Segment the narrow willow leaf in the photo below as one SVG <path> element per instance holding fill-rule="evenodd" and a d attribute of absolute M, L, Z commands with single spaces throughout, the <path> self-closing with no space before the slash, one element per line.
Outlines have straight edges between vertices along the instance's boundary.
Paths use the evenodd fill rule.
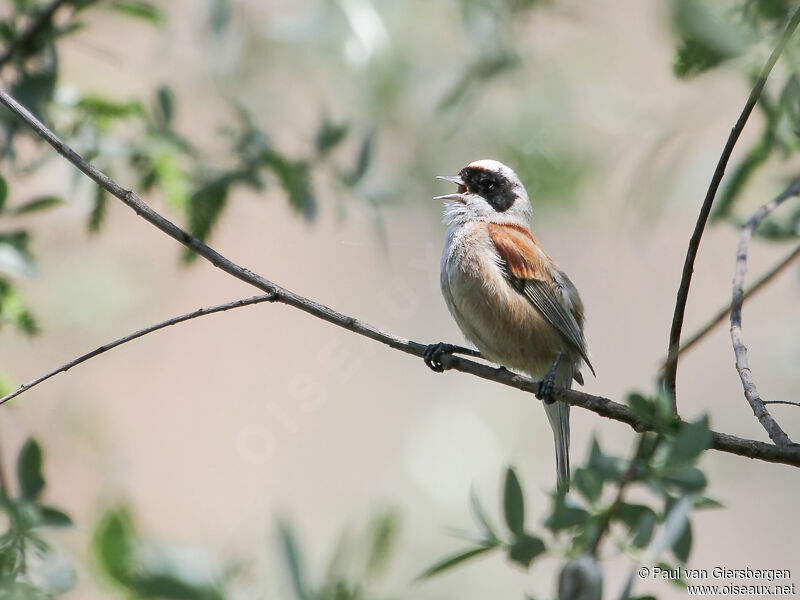
<path fill-rule="evenodd" d="M 519 481 L 513 468 L 509 467 L 506 473 L 503 500 L 505 521 L 510 531 L 516 535 L 520 535 L 524 533 L 524 499 L 521 487 Z"/>
<path fill-rule="evenodd" d="M 426 579 L 443 572 L 472 558 L 483 554 L 497 547 L 498 546 L 480 546 L 482 547 L 471 548 L 456 554 L 441 561 L 430 567 L 417 577 L 417 580 Z"/>

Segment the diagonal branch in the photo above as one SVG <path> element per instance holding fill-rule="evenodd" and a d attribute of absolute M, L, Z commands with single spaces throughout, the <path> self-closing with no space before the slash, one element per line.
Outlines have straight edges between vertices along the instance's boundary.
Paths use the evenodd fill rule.
<path fill-rule="evenodd" d="M 796 179 L 785 191 L 768 203 L 762 206 L 743 226 L 737 251 L 731 308 L 731 336 L 736 362 L 736 367 L 743 385 L 745 396 L 759 421 L 774 442 L 779 445 L 791 445 L 791 440 L 770 414 L 758 392 L 748 361 L 747 350 L 743 340 L 742 325 L 743 284 L 747 268 L 747 256 L 751 239 L 755 230 L 762 220 L 788 199 L 800 194 L 800 179 Z"/>
<path fill-rule="evenodd" d="M 758 281 L 745 291 L 742 297 L 742 304 L 758 292 L 795 261 L 800 255 L 800 244 L 789 254 L 763 275 Z M 694 346 L 730 315 L 732 305 L 728 303 L 717 312 L 715 316 L 706 323 L 703 327 L 698 330 L 683 344 L 681 344 L 678 354 L 679 356 Z M 666 368 L 666 357 L 662 362 L 662 370 Z"/>
<path fill-rule="evenodd" d="M 269 281 L 247 269 L 236 264 L 178 227 L 145 204 L 136 193 L 124 189 L 89 163 L 61 140 L 26 109 L 4 91 L 0 89 L 0 102 L 29 126 L 58 152 L 100 186 L 134 210 L 139 216 L 227 273 L 269 294 L 274 302 L 286 304 L 337 326 L 411 355 L 423 358 L 427 345 L 392 335 L 351 316 L 345 315 L 319 303 L 296 294 Z M 800 467 L 800 446 L 784 447 L 714 432 L 711 448 L 736 455 Z M 652 430 L 652 424 L 641 419 L 625 406 L 607 398 L 556 387 L 554 393 L 555 399 L 589 410 L 601 416 L 627 424 L 637 431 Z M 514 373 L 502 367 L 495 367 L 452 355 L 445 355 L 440 358 L 443 369 L 453 369 L 530 393 L 538 392 L 538 382 Z"/>
<path fill-rule="evenodd" d="M 72 0 L 54 0 L 48 5 L 38 14 L 34 16 L 26 28 L 14 39 L 9 44 L 0 56 L 0 70 L 22 49 L 27 45 L 44 29 L 51 23 L 56 12 L 63 6 L 71 3 Z"/>
<path fill-rule="evenodd" d="M 0 399 L 0 405 L 18 396 L 43 382 L 60 373 L 65 372 L 78 365 L 119 346 L 164 328 L 196 318 L 241 307 L 274 300 L 273 294 L 266 294 L 207 308 L 199 309 L 194 312 L 175 317 L 137 331 L 99 347 L 70 361 L 23 385 Z"/>
<path fill-rule="evenodd" d="M 677 414 L 676 382 L 680 339 L 695 261 L 703 233 L 715 198 L 733 149 L 748 119 L 762 92 L 770 73 L 795 30 L 800 22 L 800 7 L 792 16 L 772 53 L 763 67 L 743 109 L 728 138 L 713 175 L 698 217 L 695 228 L 689 243 L 677 296 L 669 340 L 667 365 L 664 374 L 664 387 L 672 402 L 673 408 Z"/>

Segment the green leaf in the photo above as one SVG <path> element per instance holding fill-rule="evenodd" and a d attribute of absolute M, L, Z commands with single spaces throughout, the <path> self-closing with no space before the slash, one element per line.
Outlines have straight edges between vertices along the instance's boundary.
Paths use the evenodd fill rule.
<path fill-rule="evenodd" d="M 629 529 L 635 527 L 642 517 L 646 515 L 651 515 L 655 516 L 655 511 L 648 506 L 640 504 L 634 504 L 623 502 L 621 502 L 613 516 L 616 519 L 626 524 Z"/>
<path fill-rule="evenodd" d="M 694 498 L 694 503 L 693 507 L 697 510 L 708 509 L 713 509 L 724 508 L 724 505 L 717 501 L 711 498 L 704 496 L 698 496 Z"/>
<path fill-rule="evenodd" d="M 368 169 L 371 161 L 373 138 L 373 134 L 370 132 L 363 137 L 358 153 L 353 171 L 343 176 L 342 181 L 347 185 L 352 187 L 356 185 L 362 180 Z"/>
<path fill-rule="evenodd" d="M 125 508 L 119 508 L 107 512 L 101 520 L 95 532 L 93 543 L 93 547 L 102 571 L 112 579 L 124 585 L 131 582 L 131 574 L 134 568 L 134 531 L 131 516 Z"/>
<path fill-rule="evenodd" d="M 417 577 L 417 580 L 427 579 L 462 563 L 467 560 L 485 553 L 493 549 L 497 546 L 480 546 L 482 547 L 470 548 L 445 559 L 433 565 Z"/>
<path fill-rule="evenodd" d="M 649 544 L 652 539 L 657 521 L 655 514 L 645 514 L 631 531 L 631 544 L 637 548 L 644 548 Z"/>
<path fill-rule="evenodd" d="M 107 130 L 112 121 L 134 116 L 140 116 L 145 113 L 141 104 L 138 100 L 133 100 L 122 102 L 112 100 L 101 96 L 93 95 L 86 95 L 81 98 L 76 106 L 99 123 L 96 124 L 103 130 Z"/>
<path fill-rule="evenodd" d="M 558 584 L 558 600 L 602 600 L 603 578 L 602 567 L 594 557 L 588 554 L 583 554 L 575 558 L 570 559 L 564 566 L 559 575 Z"/>
<path fill-rule="evenodd" d="M 178 211 L 182 212 L 186 211 L 189 201 L 189 183 L 187 177 L 181 169 L 175 154 L 171 152 L 162 152 L 155 157 L 153 167 L 154 181 L 158 181 L 162 189 L 171 208 Z"/>
<path fill-rule="evenodd" d="M 605 455 L 600 448 L 597 438 L 593 438 L 590 449 L 589 464 L 588 468 L 599 476 L 605 481 L 618 482 L 626 468 L 625 462 L 622 458 Z"/>
<path fill-rule="evenodd" d="M 174 114 L 175 94 L 169 86 L 163 85 L 159 87 L 156 96 L 156 117 L 160 124 L 165 128 L 169 128 L 173 120 Z"/>
<path fill-rule="evenodd" d="M 662 474 L 662 480 L 666 483 L 679 488 L 685 493 L 694 493 L 701 492 L 707 486 L 707 481 L 704 473 L 695 467 L 690 466 L 677 469 L 669 469 Z"/>
<path fill-rule="evenodd" d="M 229 190 L 235 180 L 236 176 L 229 173 L 212 180 L 198 189 L 190 196 L 188 205 L 189 227 L 190 233 L 201 241 L 207 240 L 213 227 L 218 220 L 226 203 Z M 186 260 L 192 260 L 196 255 L 192 252 L 188 251 L 184 256 Z"/>
<path fill-rule="evenodd" d="M 703 72 L 717 66 L 724 61 L 739 55 L 756 39 L 752 29 L 732 18 L 731 12 L 720 9 L 715 3 L 701 2 L 694 0 L 674 0 L 673 5 L 674 9 L 673 20 L 680 42 L 673 66 L 674 73 L 679 77 L 685 77 Z"/>
<path fill-rule="evenodd" d="M 209 13 L 209 25 L 210 29 L 215 35 L 219 35 L 228 27 L 231 16 L 231 10 L 229 0 L 212 0 L 212 4 Z"/>
<path fill-rule="evenodd" d="M 277 177 L 288 196 L 290 205 L 294 210 L 302 215 L 307 221 L 311 221 L 315 218 L 317 210 L 317 203 L 311 187 L 311 175 L 308 162 L 291 160 L 273 150 L 269 150 L 262 156 L 265 163 Z"/>
<path fill-rule="evenodd" d="M 499 538 L 489 521 L 478 497 L 477 493 L 473 487 L 470 491 L 470 502 L 473 515 L 482 529 L 487 538 L 491 542 L 497 542 Z"/>
<path fill-rule="evenodd" d="M 24 444 L 17 458 L 17 476 L 22 499 L 30 501 L 36 500 L 41 493 L 45 486 L 45 482 L 42 472 L 42 463 L 43 461 L 41 447 L 35 439 L 29 437 Z"/>
<path fill-rule="evenodd" d="M 630 532 L 632 546 L 639 548 L 644 548 L 651 540 L 658 518 L 654 510 L 645 505 L 637 504 L 631 504 L 623 502 L 619 506 L 614 518 L 622 522 Z"/>
<path fill-rule="evenodd" d="M 591 503 L 596 502 L 601 496 L 603 488 L 603 479 L 599 473 L 591 469 L 581 468 L 576 470 L 573 476 L 573 481 L 575 486 L 579 493 Z"/>
<path fill-rule="evenodd" d="M 156 24 L 160 24 L 163 20 L 163 15 L 160 9 L 152 3 L 144 0 L 114 0 L 111 5 L 112 9 L 129 16 L 147 21 Z"/>
<path fill-rule="evenodd" d="M 762 135 L 748 151 L 745 157 L 740 161 L 726 178 L 726 183 L 714 205 L 711 215 L 711 221 L 717 221 L 729 215 L 736 201 L 740 196 L 745 187 L 755 173 L 771 156 L 775 148 L 777 115 L 768 116 Z M 764 102 L 763 97 L 759 106 L 763 106 Z"/>
<path fill-rule="evenodd" d="M 379 573 L 384 570 L 388 562 L 397 533 L 397 519 L 395 513 L 386 513 L 377 517 L 373 524 L 371 538 L 367 560 L 366 571 L 370 574 L 374 575 Z"/>
<path fill-rule="evenodd" d="M 33 114 L 46 121 L 49 106 L 54 94 L 57 74 L 56 67 L 53 60 L 53 64 L 49 64 L 36 71 L 24 70 L 20 79 L 16 81 L 9 93 L 13 97 Z M 52 47 L 52 41 L 48 44 Z"/>
<path fill-rule="evenodd" d="M 30 276 L 35 273 L 35 264 L 29 248 L 30 236 L 26 230 L 17 230 L 0 233 L 0 268 L 6 275 Z M 9 285 L 3 285 L 2 296 L 3 312 L 8 313 L 25 309 L 21 301 L 14 290 Z"/>
<path fill-rule="evenodd" d="M 493 51 L 480 53 L 477 59 L 467 66 L 461 76 L 451 88 L 446 92 L 437 105 L 437 112 L 444 113 L 451 110 L 464 100 L 479 86 L 490 79 L 495 78 L 518 66 L 521 62 L 519 55 L 507 46 Z"/>
<path fill-rule="evenodd" d="M 509 550 L 509 557 L 511 560 L 525 568 L 528 568 L 532 561 L 538 556 L 546 551 L 546 547 L 543 541 L 539 538 L 527 534 L 523 534 L 515 539 Z"/>
<path fill-rule="evenodd" d="M 64 512 L 56 508 L 44 505 L 38 505 L 37 507 L 42 525 L 52 527 L 65 527 L 73 525 L 72 519 Z"/>
<path fill-rule="evenodd" d="M 0 212 L 3 212 L 8 193 L 8 185 L 5 179 L 0 175 Z"/>
<path fill-rule="evenodd" d="M 28 335 L 33 335 L 38 333 L 38 326 L 33 316 L 26 307 L 21 298 L 14 288 L 8 286 L 4 286 L 0 298 L 0 314 L 5 319 L 11 322 L 22 332 Z"/>
<path fill-rule="evenodd" d="M 678 566 L 668 563 L 664 561 L 658 561 L 655 566 L 659 567 L 663 572 L 667 571 L 680 574 L 681 570 Z M 680 588 L 686 588 L 686 582 L 681 575 L 678 578 L 670 577 L 667 581 L 675 587 Z"/>
<path fill-rule="evenodd" d="M 591 517 L 590 513 L 578 505 L 568 495 L 556 494 L 554 498 L 554 506 L 552 512 L 545 522 L 545 526 L 553 532 L 557 532 L 575 527 L 580 527 L 585 526 Z"/>
<path fill-rule="evenodd" d="M 782 21 L 788 18 L 788 14 L 794 3 L 790 0 L 760 0 L 750 3 L 754 5 L 761 17 L 770 20 Z"/>
<path fill-rule="evenodd" d="M 691 524 L 687 519 L 684 529 L 672 545 L 672 552 L 678 560 L 685 564 L 687 561 L 691 550 L 692 542 L 692 531 Z"/>
<path fill-rule="evenodd" d="M 323 156 L 340 144 L 345 138 L 349 131 L 349 123 L 334 123 L 324 116 L 317 133 L 315 143 L 318 155 Z"/>
<path fill-rule="evenodd" d="M 627 403 L 633 413 L 640 418 L 650 421 L 652 420 L 655 413 L 654 407 L 652 401 L 648 399 L 640 393 L 630 393 L 627 398 Z"/>
<path fill-rule="evenodd" d="M 505 521 L 510 531 L 518 536 L 524 534 L 524 500 L 522 490 L 519 481 L 513 468 L 509 467 L 506 473 L 503 500 Z"/>
<path fill-rule="evenodd" d="M 728 58 L 728 55 L 715 49 L 696 39 L 688 39 L 683 41 L 677 50 L 673 63 L 673 71 L 676 76 L 680 78 L 684 78 L 704 72 L 717 66 Z"/>
<path fill-rule="evenodd" d="M 280 542 L 287 568 L 295 595 L 298 600 L 311 600 L 311 595 L 306 584 L 304 570 L 301 559 L 298 546 L 293 532 L 287 523 L 279 523 L 279 534 Z"/>
<path fill-rule="evenodd" d="M 666 461 L 667 465 L 674 466 L 685 465 L 694 463 L 702 452 L 710 446 L 712 439 L 708 416 L 706 415 L 694 422 L 682 424 L 676 436 L 669 441 L 668 451 Z"/>
<path fill-rule="evenodd" d="M 0 41 L 6 42 L 6 43 L 16 38 L 15 29 L 12 24 L 12 23 L 6 20 L 0 20 Z"/>
<path fill-rule="evenodd" d="M 62 198 L 55 196 L 50 195 L 38 197 L 20 206 L 14 208 L 10 213 L 16 215 L 21 215 L 48 209 L 64 204 L 64 200 Z"/>
<path fill-rule="evenodd" d="M 165 573 L 163 574 L 136 574 L 126 586 L 128 588 L 136 593 L 136 597 L 145 599 L 158 598 L 181 600 L 223 600 L 222 594 L 212 586 L 200 585 L 184 580 L 179 574 Z"/>
<path fill-rule="evenodd" d="M 108 200 L 108 196 L 105 190 L 98 186 L 95 189 L 92 208 L 89 215 L 87 226 L 90 233 L 97 233 L 104 222 L 107 210 Z"/>

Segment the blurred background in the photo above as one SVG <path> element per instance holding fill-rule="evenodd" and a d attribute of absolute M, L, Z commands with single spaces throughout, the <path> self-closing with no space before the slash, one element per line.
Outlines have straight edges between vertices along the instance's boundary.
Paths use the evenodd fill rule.
<path fill-rule="evenodd" d="M 433 176 L 453 174 L 473 159 L 496 158 L 515 168 L 532 196 L 535 236 L 579 287 L 587 308 L 586 332 L 598 378 L 587 377 L 585 391 L 621 401 L 630 390 L 652 391 L 664 354 L 686 246 L 717 158 L 792 2 L 740 2 L 741 14 L 713 2 L 476 0 L 382 2 L 371 0 L 175 0 L 76 4 L 54 16 L 59 32 L 49 47 L 2 73 L 4 83 L 78 149 L 173 220 L 204 238 L 219 252 L 284 287 L 398 335 L 424 343 L 464 341 L 437 290 L 442 206 L 431 197 L 451 190 Z M 513 464 L 523 484 L 530 527 L 546 516 L 555 476 L 551 433 L 538 402 L 528 395 L 459 373 L 434 374 L 417 360 L 281 305 L 264 304 L 191 321 L 145 337 L 57 377 L 1 408 L 2 461 L 9 472 L 26 437 L 35 436 L 44 450 L 45 499 L 69 514 L 76 526 L 48 534 L 48 540 L 71 565 L 52 571 L 74 585 L 65 598 L 105 598 L 118 593 L 97 571 L 90 546 L 101 514 L 115 506 L 153 546 L 158 559 L 190 577 L 232 577 L 232 598 L 292 598 L 293 582 L 285 554 L 297 544 L 308 578 L 322 582 L 335 554 L 353 571 L 372 529 L 393 539 L 384 570 L 365 579 L 373 597 L 436 599 L 553 597 L 559 560 L 546 557 L 527 571 L 491 554 L 433 579 L 415 583 L 416 575 L 463 545 L 448 529 L 470 529 L 470 489 L 498 516 L 504 469 Z M 3 255 L 0 268 L 13 296 L 6 296 L 0 365 L 8 390 L 110 340 L 168 317 L 255 293 L 202 260 L 188 261 L 181 248 L 114 199 L 104 197 L 48 148 L 36 143 L 4 112 L 4 163 L 8 208 L 55 196 L 47 210 L 2 215 L 4 231 L 25 230 L 30 238 Z M 738 224 L 797 175 L 794 87 L 796 41 L 776 72 L 734 155 L 726 202 L 703 238 L 688 306 L 684 339 L 730 299 Z M 725 508 L 693 515 L 692 567 L 798 568 L 796 544 L 786 533 L 796 507 L 800 481 L 790 468 L 709 451 L 702 459 L 711 495 Z M 797 330 L 798 272 L 796 264 L 744 307 L 744 332 L 759 390 L 766 399 L 796 400 L 800 346 Z M 680 360 L 678 408 L 686 420 L 708 413 L 713 430 L 766 440 L 742 394 L 725 323 Z M 594 435 L 607 450 L 627 456 L 634 441 L 629 427 L 576 408 L 572 414 L 572 460 L 581 465 Z M 798 232 L 791 200 L 751 248 L 748 283 L 784 256 Z M 607 545 L 607 597 L 615 597 L 632 562 Z M 19 2 L 2 9 L 20 28 L 45 3 Z M 646 581 L 635 591 L 682 599 L 687 592 L 664 582 Z M 791 436 L 800 426 L 798 408 L 774 405 L 773 413 Z"/>

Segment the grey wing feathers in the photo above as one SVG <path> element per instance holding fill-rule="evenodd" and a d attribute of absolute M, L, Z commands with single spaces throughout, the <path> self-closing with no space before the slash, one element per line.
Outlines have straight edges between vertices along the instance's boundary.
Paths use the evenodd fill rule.
<path fill-rule="evenodd" d="M 552 289 L 546 282 L 535 279 L 526 279 L 521 290 L 534 306 L 545 318 L 551 325 L 557 329 L 567 342 L 571 344 L 579 353 L 594 375 L 594 370 L 588 358 L 584 336 L 574 316 L 559 300 Z"/>

